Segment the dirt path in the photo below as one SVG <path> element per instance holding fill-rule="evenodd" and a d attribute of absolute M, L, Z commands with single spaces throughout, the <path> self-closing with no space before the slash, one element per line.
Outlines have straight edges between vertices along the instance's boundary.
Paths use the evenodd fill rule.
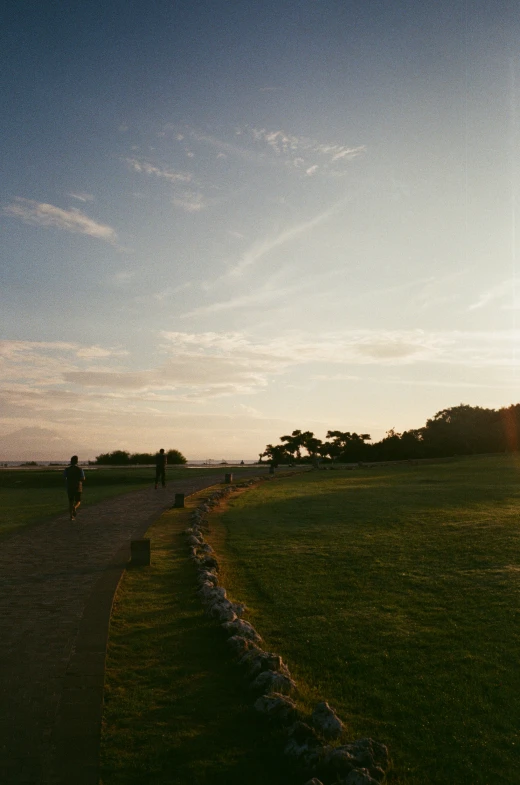
<path fill-rule="evenodd" d="M 71 523 L 65 515 L 48 524 L 30 528 L 0 543 L 0 778 L 4 785 L 64 785 L 68 783 L 95 785 L 98 775 L 100 704 L 102 697 L 106 638 L 113 593 L 128 557 L 130 539 L 143 536 L 151 522 L 172 505 L 175 493 L 183 492 L 187 495 L 223 480 L 220 476 L 188 477 L 184 480 L 169 482 L 165 490 L 147 489 L 126 494 L 80 510 L 77 521 Z M 239 476 L 259 474 L 258 468 L 241 472 Z"/>

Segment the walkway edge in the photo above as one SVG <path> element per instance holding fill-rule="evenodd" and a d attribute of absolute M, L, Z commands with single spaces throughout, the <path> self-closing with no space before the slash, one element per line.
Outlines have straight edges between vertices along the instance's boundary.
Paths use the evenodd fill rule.
<path fill-rule="evenodd" d="M 52 773 L 49 785 L 98 785 L 100 777 L 100 755 L 101 733 L 104 699 L 105 665 L 112 607 L 117 589 L 130 560 L 130 539 L 117 553 L 96 583 L 86 604 L 79 626 L 75 644 L 66 672 L 62 695 L 55 722 L 52 741 L 53 755 Z M 142 538 L 151 525 L 172 505 L 168 504 L 159 515 L 153 514 L 133 531 L 131 539 Z M 204 488 L 186 495 L 186 498 L 198 492 Z M 219 483 L 212 483 L 209 487 Z"/>

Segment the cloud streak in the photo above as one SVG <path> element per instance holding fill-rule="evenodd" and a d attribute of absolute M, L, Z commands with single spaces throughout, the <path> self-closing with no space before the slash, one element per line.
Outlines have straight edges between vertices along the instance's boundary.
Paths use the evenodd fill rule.
<path fill-rule="evenodd" d="M 106 242 L 113 245 L 116 243 L 117 237 L 115 230 L 109 226 L 95 221 L 77 209 L 65 210 L 51 204 L 43 203 L 21 197 L 17 197 L 14 202 L 4 208 L 4 213 L 21 220 L 27 224 L 55 228 L 73 233 L 83 234 Z"/>
<path fill-rule="evenodd" d="M 228 398 L 236 410 L 248 410 L 239 396 L 257 394 L 269 389 L 272 382 L 287 387 L 293 378 L 289 372 L 304 368 L 306 378 L 338 386 L 366 384 L 388 385 L 411 384 L 434 387 L 515 390 L 509 370 L 520 367 L 513 350 L 520 338 L 520 331 L 479 332 L 363 329 L 314 334 L 296 330 L 268 339 L 254 339 L 242 332 L 162 332 L 151 341 L 158 348 L 148 367 L 143 367 L 134 355 L 122 349 L 65 342 L 0 341 L 0 402 L 2 410 L 0 429 L 38 425 L 48 427 L 59 425 L 80 440 L 86 434 L 109 434 L 114 447 L 127 448 L 129 429 L 144 442 L 155 429 L 172 428 L 172 418 L 179 417 L 179 406 L 185 407 L 184 424 L 188 416 L 198 423 L 206 405 L 218 406 L 218 399 Z M 415 369 L 425 369 L 429 376 L 434 366 L 444 366 L 446 379 L 429 381 L 418 378 Z M 259 440 L 260 447 L 273 436 L 269 432 L 255 435 L 250 432 L 248 438 Z M 486 369 L 485 382 L 480 385 L 472 372 L 476 369 Z M 451 368 L 456 369 L 461 382 L 452 379 Z M 204 430 L 201 445 L 207 444 L 208 434 Z"/>
<path fill-rule="evenodd" d="M 131 170 L 136 172 L 145 174 L 149 176 L 154 176 L 160 179 L 164 179 L 172 183 L 190 183 L 193 179 L 192 173 L 174 171 L 156 166 L 145 160 L 140 160 L 136 158 L 126 158 L 125 161 Z"/>
<path fill-rule="evenodd" d="M 343 169 L 343 165 L 366 152 L 365 145 L 351 146 L 337 143 L 325 144 L 310 138 L 287 133 L 283 130 L 268 130 L 264 128 L 259 129 L 251 126 L 247 126 L 238 132 L 249 138 L 264 152 L 269 151 L 274 154 L 277 159 L 285 161 L 288 165 L 305 171 L 306 176 L 313 176 L 319 171 L 339 174 Z"/>
<path fill-rule="evenodd" d="M 481 294 L 478 299 L 469 306 L 468 310 L 470 311 L 482 309 L 489 304 L 508 298 L 512 302 L 517 302 L 517 297 L 518 283 L 513 279 L 508 279 L 497 284 Z"/>
<path fill-rule="evenodd" d="M 300 237 L 329 219 L 350 201 L 350 197 L 344 197 L 325 210 L 310 219 L 286 228 L 281 232 L 274 236 L 255 243 L 244 253 L 240 259 L 223 277 L 237 277 L 244 273 L 245 270 L 259 262 L 274 250 Z"/>

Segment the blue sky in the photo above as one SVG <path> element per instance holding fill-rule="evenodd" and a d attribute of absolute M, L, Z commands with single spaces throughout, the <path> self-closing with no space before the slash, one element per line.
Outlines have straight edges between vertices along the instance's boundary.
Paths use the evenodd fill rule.
<path fill-rule="evenodd" d="M 39 3 L 18 1 L 6 5 L 0 27 L 2 78 L 2 158 L 0 184 L 1 267 L 0 426 L 6 458 L 18 451 L 55 457 L 73 446 L 86 458 L 101 450 L 176 447 L 192 458 L 255 457 L 267 443 L 296 428 L 311 429 L 322 439 L 327 429 L 356 430 L 380 438 L 386 430 L 418 427 L 438 410 L 461 402 L 497 407 L 518 401 L 517 231 L 519 120 L 518 6 L 514 3 L 440 2 L 423 7 L 411 2 L 173 2 Z"/>

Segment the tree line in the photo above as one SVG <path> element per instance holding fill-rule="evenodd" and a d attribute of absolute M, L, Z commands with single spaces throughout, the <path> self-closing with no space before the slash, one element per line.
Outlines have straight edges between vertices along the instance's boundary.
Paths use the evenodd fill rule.
<path fill-rule="evenodd" d="M 100 465 L 115 465 L 119 466 L 130 465 L 146 465 L 155 464 L 156 455 L 151 453 L 131 453 L 121 450 L 117 450 L 110 453 L 101 454 L 95 458 L 95 464 Z M 166 452 L 168 464 L 185 464 L 187 461 L 183 454 L 179 451 L 175 449 L 171 449 Z"/>
<path fill-rule="evenodd" d="M 285 463 L 314 462 L 318 459 L 328 462 L 347 462 L 401 460 L 503 452 L 514 452 L 518 450 L 518 436 L 520 432 L 520 403 L 496 410 L 464 404 L 438 411 L 422 428 L 409 430 L 399 433 L 391 428 L 379 442 L 371 443 L 371 435 L 335 430 L 327 430 L 326 441 L 322 441 L 310 431 L 295 430 L 291 434 L 280 437 L 280 445 L 268 444 L 259 459 L 267 458 L 273 465 Z"/>

